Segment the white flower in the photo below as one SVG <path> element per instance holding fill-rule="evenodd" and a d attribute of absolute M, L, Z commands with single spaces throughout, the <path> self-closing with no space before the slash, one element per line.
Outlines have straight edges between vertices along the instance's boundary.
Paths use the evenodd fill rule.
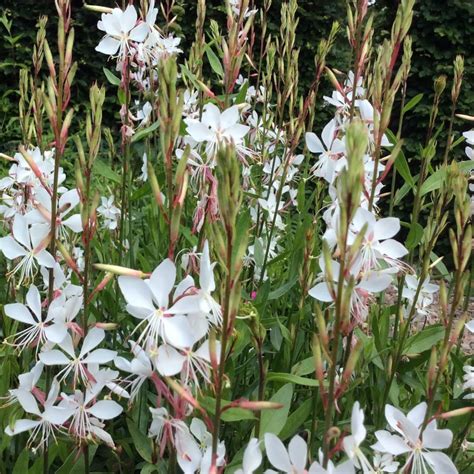
<path fill-rule="evenodd" d="M 114 361 L 117 368 L 123 371 L 130 373 L 131 375 L 124 380 L 127 386 L 130 390 L 130 402 L 132 402 L 138 394 L 143 383 L 154 374 L 152 364 L 148 355 L 135 341 L 129 341 L 134 358 L 130 361 L 122 357 L 116 357 Z"/>
<path fill-rule="evenodd" d="M 474 367 L 472 366 L 467 365 L 463 367 L 464 373 L 463 379 L 464 381 L 463 386 L 463 390 L 472 392 L 462 397 L 465 399 L 474 399 Z"/>
<path fill-rule="evenodd" d="M 0 249 L 6 257 L 11 260 L 22 257 L 10 273 L 10 275 L 20 272 L 19 285 L 25 280 L 30 281 L 34 275 L 37 264 L 50 268 L 54 267 L 55 261 L 49 252 L 45 249 L 49 240 L 48 237 L 48 226 L 40 224 L 36 224 L 29 227 L 26 218 L 18 213 L 13 220 L 12 235 L 0 238 Z"/>
<path fill-rule="evenodd" d="M 374 470 L 376 474 L 381 474 L 385 472 L 391 473 L 393 472 L 397 472 L 398 467 L 399 463 L 394 461 L 392 455 L 388 454 L 383 454 L 375 453 L 373 460 L 373 464 Z"/>
<path fill-rule="evenodd" d="M 359 254 L 361 270 L 364 271 L 380 268 L 379 260 L 385 261 L 390 266 L 396 267 L 401 265 L 398 260 L 408 254 L 408 250 L 401 244 L 397 241 L 391 238 L 399 232 L 400 228 L 400 222 L 398 218 L 392 217 L 377 219 L 373 213 L 363 208 L 359 208 L 356 213 L 352 222 L 348 239 L 350 246 L 354 242 L 364 226 L 368 225 L 360 248 Z"/>
<path fill-rule="evenodd" d="M 108 197 L 101 197 L 101 206 L 97 207 L 97 211 L 104 219 L 103 227 L 112 230 L 116 230 L 118 223 L 118 218 L 120 214 L 120 210 L 114 204 L 114 196 L 112 195 Z"/>
<path fill-rule="evenodd" d="M 439 289 L 438 285 L 429 283 L 429 278 L 428 276 L 422 284 L 416 303 L 416 310 L 418 314 L 424 316 L 428 315 L 428 307 L 433 304 L 435 294 Z M 402 293 L 402 297 L 407 299 L 410 305 L 413 305 L 419 283 L 419 279 L 412 275 L 406 275 L 405 280 L 405 284 Z"/>
<path fill-rule="evenodd" d="M 277 199 L 275 193 L 271 191 L 266 199 L 261 198 L 257 199 L 260 205 L 268 214 L 268 222 L 272 223 L 275 218 L 275 226 L 279 229 L 284 230 L 285 226 L 279 213 L 283 208 L 283 204 L 280 200 L 277 207 Z"/>
<path fill-rule="evenodd" d="M 188 433 L 188 428 L 184 421 L 174 418 L 170 416 L 167 409 L 163 407 L 156 408 L 149 408 L 152 415 L 152 421 L 147 435 L 151 438 L 155 438 L 158 444 L 163 447 L 166 446 L 166 441 L 174 442 L 175 436 L 178 431 L 185 433 Z"/>
<path fill-rule="evenodd" d="M 367 432 L 364 426 L 364 413 L 358 401 L 353 404 L 351 420 L 351 435 L 347 436 L 343 439 L 343 444 L 344 450 L 349 458 L 351 459 L 357 468 L 361 468 L 365 472 L 372 472 L 372 467 L 360 448 L 360 446 L 365 439 Z"/>
<path fill-rule="evenodd" d="M 337 133 L 336 121 L 333 118 L 324 128 L 322 132 L 322 141 L 312 132 L 307 132 L 305 136 L 307 146 L 309 151 L 318 155 L 319 157 L 318 161 L 311 169 L 315 176 L 324 178 L 328 183 L 333 183 L 338 159 L 345 151 L 345 142 L 336 137 Z"/>
<path fill-rule="evenodd" d="M 148 34 L 149 30 L 147 23 L 142 22 L 137 25 L 137 13 L 134 6 L 130 5 L 123 11 L 118 8 L 114 8 L 112 13 L 103 13 L 101 19 L 98 23 L 98 29 L 104 31 L 106 34 L 95 49 L 99 52 L 112 56 L 117 55 L 122 58 L 128 53 L 131 42 L 139 43 L 144 41 Z"/>
<path fill-rule="evenodd" d="M 122 293 L 127 302 L 126 310 L 133 316 L 141 320 L 133 332 L 143 329 L 137 341 L 140 344 L 142 340 L 155 346 L 159 346 L 159 338 L 165 343 L 179 348 L 192 346 L 194 339 L 191 327 L 185 314 L 200 311 L 199 298 L 195 296 L 182 296 L 182 289 L 179 284 L 174 295 L 175 304 L 169 305 L 169 298 L 176 279 L 176 268 L 172 260 L 166 259 L 153 272 L 149 280 L 145 281 L 135 277 L 123 276 L 119 277 L 118 282 Z"/>
<path fill-rule="evenodd" d="M 427 408 L 427 404 L 422 402 L 411 410 L 406 416 L 399 410 L 389 404 L 385 406 L 385 416 L 392 429 L 399 434 L 392 434 L 388 431 L 380 430 L 374 433 L 378 441 L 372 448 L 382 453 L 387 453 L 397 456 L 403 454 L 408 455 L 404 468 L 411 465 L 411 474 L 428 474 L 431 468 L 435 473 L 452 474 L 457 474 L 457 469 L 447 455 L 436 450 L 448 448 L 452 441 L 453 436 L 451 431 L 447 429 L 437 429 L 436 419 L 429 422 L 425 429 L 421 430 L 424 421 Z"/>
<path fill-rule="evenodd" d="M 96 389 L 88 389 L 84 393 L 78 390 L 75 391 L 73 395 L 61 394 L 62 400 L 59 405 L 69 412 L 72 417 L 70 424 L 69 431 L 76 437 L 82 440 L 86 439 L 90 436 L 100 439 L 110 446 L 114 447 L 113 441 L 110 435 L 103 429 L 104 425 L 100 420 L 109 420 L 118 416 L 124 409 L 116 402 L 112 400 L 103 400 L 95 401 L 99 391 Z"/>
<path fill-rule="evenodd" d="M 25 391 L 17 393 L 19 401 L 24 411 L 39 418 L 38 420 L 26 419 L 17 419 L 12 427 L 8 426 L 5 430 L 6 435 L 13 436 L 22 433 L 26 431 L 33 430 L 26 445 L 31 446 L 36 439 L 39 438 L 38 447 L 41 447 L 48 443 L 51 436 L 55 437 L 55 432 L 71 417 L 72 413 L 64 408 L 59 406 L 54 406 L 59 392 L 59 384 L 55 379 L 52 384 L 43 408 L 41 413 L 34 396 L 30 393 Z"/>
<path fill-rule="evenodd" d="M 82 231 L 82 224 L 81 215 L 78 213 L 68 217 L 69 212 L 79 204 L 80 200 L 79 194 L 77 189 L 72 189 L 62 194 L 59 198 L 57 205 L 56 230 L 60 236 L 65 236 L 65 231 L 64 227 L 70 228 L 73 232 L 78 233 Z M 35 208 L 25 215 L 29 224 L 37 224 L 46 223 L 49 228 L 51 221 L 51 195 L 43 188 L 39 188 L 35 196 Z"/>
<path fill-rule="evenodd" d="M 242 468 L 235 471 L 235 474 L 253 474 L 258 468 L 262 462 L 262 454 L 259 446 L 259 442 L 257 438 L 252 438 L 249 442 L 245 449 L 243 457 Z"/>
<path fill-rule="evenodd" d="M 178 464 L 185 474 L 191 474 L 199 470 L 200 473 L 209 473 L 211 468 L 212 446 L 212 435 L 208 432 L 204 423 L 200 419 L 193 418 L 190 427 L 190 432 L 180 430 L 176 432 L 175 439 L 175 444 L 177 451 L 177 456 Z M 218 442 L 216 466 L 219 467 L 223 465 L 225 461 L 225 446 L 223 442 Z"/>
<path fill-rule="evenodd" d="M 32 285 L 26 295 L 26 305 L 19 303 L 14 303 L 5 305 L 4 310 L 7 316 L 28 326 L 14 335 L 15 339 L 14 344 L 20 348 L 20 352 L 27 347 L 33 344 L 37 346 L 36 352 L 46 340 L 46 336 L 45 331 L 48 323 L 52 320 L 54 308 L 49 310 L 47 316 L 43 319 L 42 313 L 41 298 L 38 290 L 36 286 Z M 50 307 L 53 306 L 54 300 Z"/>
<path fill-rule="evenodd" d="M 90 329 L 83 341 L 79 355 L 76 354 L 71 336 L 68 333 L 65 338 L 57 345 L 63 350 L 55 349 L 47 350 L 41 353 L 39 357 L 44 364 L 49 366 L 54 365 L 64 366 L 57 375 L 60 381 L 64 380 L 72 371 L 73 374 L 73 383 L 74 387 L 79 379 L 86 385 L 90 385 L 90 375 L 87 369 L 87 364 L 102 364 L 112 361 L 116 356 L 116 351 L 105 349 L 98 349 L 94 350 L 102 341 L 105 337 L 105 333 L 103 329 L 94 327 Z"/>
<path fill-rule="evenodd" d="M 355 474 L 354 466 L 351 460 L 348 460 L 342 463 L 337 466 L 329 459 L 327 463 L 327 468 L 323 468 L 323 453 L 319 450 L 319 462 L 315 461 L 308 472 L 308 474 Z"/>
<path fill-rule="evenodd" d="M 220 304 L 213 298 L 212 293 L 216 288 L 213 271 L 215 263 L 211 263 L 210 258 L 208 241 L 206 240 L 204 244 L 200 262 L 200 273 L 199 280 L 200 288 L 197 293 L 201 299 L 201 304 L 213 325 L 222 325 L 222 312 Z"/>
<path fill-rule="evenodd" d="M 198 387 L 200 387 L 199 376 L 207 383 L 211 383 L 210 376 L 210 353 L 209 342 L 207 339 L 197 350 L 193 350 L 193 348 L 178 350 L 169 345 L 163 345 L 158 348 L 153 358 L 154 363 L 159 373 L 164 376 L 172 376 L 181 373 L 181 380 L 183 385 L 187 386 L 190 380 Z M 216 357 L 219 359 L 221 347 L 219 342 L 216 342 Z"/>
<path fill-rule="evenodd" d="M 39 360 L 32 369 L 28 372 L 18 375 L 19 384 L 17 388 L 9 390 L 9 395 L 6 402 L 3 406 L 7 406 L 15 402 L 19 402 L 18 395 L 22 395 L 24 391 L 30 394 L 37 390 L 36 385 L 41 376 L 44 366 Z"/>
<path fill-rule="evenodd" d="M 307 454 L 307 444 L 299 435 L 295 435 L 290 442 L 287 450 L 281 440 L 275 435 L 271 433 L 266 433 L 264 439 L 267 458 L 271 465 L 283 473 L 294 474 L 306 474 Z M 273 470 L 265 470 L 266 474 L 275 473 Z M 311 467 L 309 472 L 313 472 Z"/>
<path fill-rule="evenodd" d="M 147 153 L 145 152 L 142 157 L 142 161 L 141 174 L 138 178 L 138 180 L 144 182 L 148 181 L 148 162 Z"/>
<path fill-rule="evenodd" d="M 249 154 L 243 143 L 243 139 L 248 132 L 250 127 L 239 123 L 240 119 L 239 109 L 237 105 L 232 106 L 221 113 L 218 107 L 210 102 L 204 106 L 204 111 L 200 121 L 186 117 L 187 132 L 196 143 L 206 143 L 206 152 L 208 156 L 214 156 L 219 145 L 224 142 L 233 143 L 240 154 Z"/>

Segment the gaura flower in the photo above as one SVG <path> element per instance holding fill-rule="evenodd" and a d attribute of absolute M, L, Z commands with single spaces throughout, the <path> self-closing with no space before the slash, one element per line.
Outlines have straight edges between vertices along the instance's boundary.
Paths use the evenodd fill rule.
<path fill-rule="evenodd" d="M 149 27 L 146 22 L 137 23 L 137 13 L 134 6 L 130 5 L 123 11 L 119 8 L 114 8 L 112 13 L 103 13 L 101 19 L 98 23 L 98 29 L 105 32 L 106 34 L 95 49 L 99 52 L 112 56 L 117 55 L 122 58 L 128 54 L 131 42 L 139 43 L 144 41 L 147 36 L 149 31 Z"/>
<path fill-rule="evenodd" d="M 451 431 L 447 429 L 438 429 L 436 420 L 431 420 L 422 432 L 422 428 L 428 404 L 422 402 L 411 410 L 406 416 L 399 409 L 387 404 L 385 408 L 385 415 L 390 427 L 398 434 L 393 434 L 384 430 L 380 430 L 375 433 L 378 442 L 372 447 L 377 451 L 397 456 L 403 454 L 408 455 L 404 468 L 411 465 L 411 474 L 428 474 L 432 469 L 435 473 L 452 474 L 457 474 L 457 469 L 447 455 L 436 450 L 448 448 L 452 441 L 453 436 Z"/>

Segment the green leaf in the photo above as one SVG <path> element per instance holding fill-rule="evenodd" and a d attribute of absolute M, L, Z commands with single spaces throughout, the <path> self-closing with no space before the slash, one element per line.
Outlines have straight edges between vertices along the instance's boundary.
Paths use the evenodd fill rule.
<path fill-rule="evenodd" d="M 29 457 L 29 449 L 25 448 L 18 457 L 16 461 L 13 469 L 12 474 L 24 474 L 28 473 Z"/>
<path fill-rule="evenodd" d="M 315 387 L 319 386 L 319 382 L 315 379 L 313 379 L 296 375 L 287 373 L 271 372 L 267 376 L 267 381 L 288 382 L 292 384 L 300 385 L 304 386 Z"/>
<path fill-rule="evenodd" d="M 270 292 L 268 299 L 271 300 L 277 299 L 281 297 L 287 293 L 296 283 L 298 280 L 298 276 L 294 276 L 291 280 L 284 284 L 280 287 L 275 290 Z"/>
<path fill-rule="evenodd" d="M 403 353 L 406 354 L 419 354 L 425 351 L 429 350 L 440 341 L 444 338 L 445 332 L 445 328 L 441 325 L 434 325 L 426 328 L 420 332 L 412 336 L 408 339 L 405 347 Z"/>
<path fill-rule="evenodd" d="M 403 109 L 403 114 L 404 114 L 415 107 L 422 99 L 423 98 L 423 94 L 421 93 L 415 96 L 407 103 L 406 104 Z"/>
<path fill-rule="evenodd" d="M 397 157 L 395 158 L 394 165 L 397 171 L 402 177 L 407 184 L 412 188 L 416 185 L 413 177 L 411 174 L 409 166 L 406 158 L 403 151 L 400 150 Z M 397 137 L 389 130 L 387 130 L 386 133 L 388 137 L 390 142 L 395 146 L 397 142 Z"/>
<path fill-rule="evenodd" d="M 110 70 L 104 67 L 103 66 L 103 71 L 107 79 L 111 84 L 116 86 L 120 85 L 121 81 L 118 77 L 113 74 Z"/>
<path fill-rule="evenodd" d="M 420 242 L 423 236 L 424 231 L 422 226 L 416 222 L 413 222 L 410 227 L 410 230 L 408 234 L 407 238 L 405 242 L 405 245 L 408 250 L 410 250 L 416 247 Z"/>
<path fill-rule="evenodd" d="M 262 412 L 261 419 L 260 432 L 262 437 L 266 433 L 271 433 L 278 435 L 286 424 L 293 396 L 293 385 L 289 383 L 282 387 L 271 397 L 270 401 L 282 404 L 284 406 L 277 410 L 266 410 Z"/>
<path fill-rule="evenodd" d="M 205 46 L 206 55 L 213 71 L 217 74 L 222 78 L 224 75 L 224 71 L 220 61 L 218 57 L 214 52 L 209 45 Z"/>
<path fill-rule="evenodd" d="M 112 169 L 108 164 L 101 160 L 97 160 L 94 162 L 93 173 L 105 178 L 106 178 L 119 184 L 121 183 L 121 179 L 119 175 L 114 171 Z"/>
<path fill-rule="evenodd" d="M 256 418 L 254 414 L 251 410 L 236 407 L 225 410 L 221 415 L 221 419 L 225 422 L 236 422 L 244 420 L 252 420 Z M 199 401 L 202 407 L 206 409 L 207 412 L 213 415 L 215 412 L 215 406 L 216 402 L 214 398 L 206 396 L 207 397 L 200 398 Z M 222 400 L 222 406 L 223 408 L 231 403 L 230 401 Z"/>
<path fill-rule="evenodd" d="M 127 419 L 127 426 L 135 447 L 142 458 L 149 463 L 152 463 L 152 446 L 149 438 L 145 434 L 141 432 L 137 425 L 130 419 Z"/>
<path fill-rule="evenodd" d="M 155 122 L 151 125 L 145 128 L 139 130 L 132 136 L 131 141 L 133 143 L 137 142 L 145 138 L 149 135 L 159 127 L 159 121 Z"/>
<path fill-rule="evenodd" d="M 421 187 L 420 194 L 422 196 L 428 193 L 440 188 L 442 183 L 446 180 L 447 171 L 447 167 L 443 166 L 435 172 L 425 180 Z M 457 165 L 461 171 L 468 172 L 474 169 L 474 161 L 468 161 L 458 162 Z"/>
<path fill-rule="evenodd" d="M 311 411 L 313 402 L 312 398 L 308 398 L 293 412 L 289 416 L 287 421 L 279 435 L 279 438 L 282 440 L 288 439 L 299 431 L 308 417 Z"/>

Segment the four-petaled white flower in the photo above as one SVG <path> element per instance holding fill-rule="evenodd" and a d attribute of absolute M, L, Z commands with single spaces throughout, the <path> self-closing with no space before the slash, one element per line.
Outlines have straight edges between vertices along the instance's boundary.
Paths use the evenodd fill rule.
<path fill-rule="evenodd" d="M 71 336 L 69 334 L 57 345 L 63 350 L 55 349 L 44 350 L 39 357 L 42 362 L 46 365 L 51 366 L 57 365 L 64 366 L 57 375 L 59 381 L 63 381 L 71 372 L 73 375 L 73 386 L 75 386 L 79 380 L 87 386 L 94 382 L 93 378 L 87 368 L 87 364 L 104 364 L 113 360 L 116 356 L 117 352 L 107 349 L 98 349 L 94 350 L 102 341 L 105 337 L 105 330 L 95 327 L 90 329 L 83 341 L 79 354 L 76 353 Z"/>
<path fill-rule="evenodd" d="M 193 334 L 190 324 L 185 314 L 200 311 L 199 299 L 194 296 L 186 296 L 180 297 L 179 286 L 175 292 L 174 302 L 170 305 L 170 294 L 174 286 L 176 277 L 176 268 L 174 263 L 167 258 L 153 272 L 149 280 L 145 281 L 138 278 L 127 276 L 121 276 L 118 280 L 120 289 L 127 303 L 126 309 L 133 316 L 141 320 L 132 333 L 140 329 L 143 331 L 136 342 L 140 344 L 143 340 L 147 344 L 159 346 L 160 338 L 165 344 L 169 344 L 180 348 L 191 347 L 194 341 Z"/>
<path fill-rule="evenodd" d="M 221 112 L 217 106 L 211 103 L 206 104 L 200 121 L 192 118 L 186 118 L 187 132 L 196 143 L 206 143 L 206 152 L 208 156 L 214 156 L 219 145 L 226 142 L 233 143 L 239 153 L 244 155 L 249 153 L 244 145 L 243 140 L 250 128 L 246 125 L 239 123 L 240 119 L 239 108 L 235 105 Z"/>
<path fill-rule="evenodd" d="M 13 260 L 19 258 L 20 260 L 9 274 L 12 275 L 18 272 L 20 273 L 18 284 L 20 284 L 24 281 L 30 281 L 34 275 L 36 270 L 37 264 L 50 268 L 54 267 L 55 261 L 51 254 L 45 249 L 49 241 L 48 234 L 48 225 L 36 224 L 29 227 L 26 217 L 20 214 L 16 214 L 13 221 L 12 234 L 5 237 L 0 238 L 0 249 L 8 259 Z"/>
<path fill-rule="evenodd" d="M 95 49 L 99 52 L 112 56 L 117 55 L 122 58 L 128 53 L 132 42 L 137 43 L 143 42 L 147 36 L 149 31 L 149 26 L 144 22 L 137 23 L 138 15 L 133 5 L 129 5 L 124 11 L 119 8 L 114 8 L 111 13 L 103 13 L 101 19 L 98 23 L 98 29 L 105 32 L 106 34 Z"/>
<path fill-rule="evenodd" d="M 411 465 L 411 474 L 428 474 L 432 469 L 435 473 L 452 474 L 457 474 L 458 471 L 448 456 L 437 450 L 448 448 L 451 444 L 453 436 L 451 431 L 447 429 L 438 429 L 436 420 L 430 421 L 422 431 L 427 408 L 427 403 L 422 402 L 411 410 L 406 416 L 398 409 L 390 405 L 386 405 L 385 410 L 386 419 L 390 426 L 397 434 L 393 434 L 384 430 L 378 430 L 375 435 L 378 441 L 372 448 L 382 453 L 388 453 L 395 456 L 406 454 L 407 458 L 404 469 Z"/>

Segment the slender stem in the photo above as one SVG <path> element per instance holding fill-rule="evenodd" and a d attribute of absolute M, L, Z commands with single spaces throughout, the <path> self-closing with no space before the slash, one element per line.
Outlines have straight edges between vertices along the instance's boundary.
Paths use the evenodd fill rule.
<path fill-rule="evenodd" d="M 233 230 L 230 226 L 226 225 L 227 246 L 226 259 L 226 277 L 224 298 L 223 311 L 223 326 L 221 341 L 221 347 L 216 385 L 216 399 L 213 429 L 212 452 L 212 466 L 216 466 L 218 441 L 219 437 L 221 413 L 223 379 L 225 371 L 226 354 L 229 332 L 230 308 L 230 300 L 232 288 L 232 272 Z"/>

